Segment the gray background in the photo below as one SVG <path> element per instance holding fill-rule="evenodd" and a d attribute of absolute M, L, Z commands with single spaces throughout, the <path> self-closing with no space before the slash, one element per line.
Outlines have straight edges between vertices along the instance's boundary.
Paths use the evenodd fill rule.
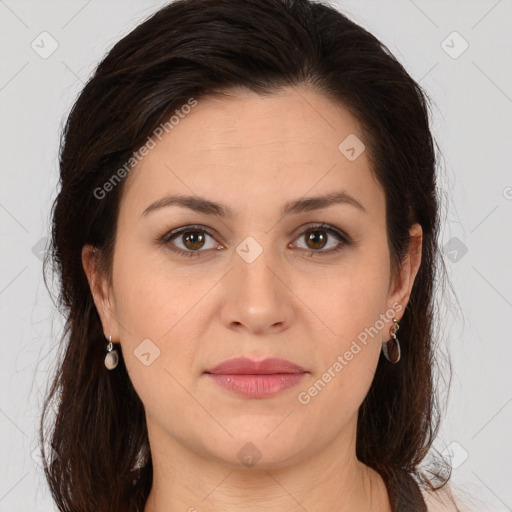
<path fill-rule="evenodd" d="M 442 429 L 434 446 L 452 459 L 457 494 L 471 495 L 473 510 L 499 512 L 512 511 L 511 461 L 512 387 L 510 322 L 512 310 L 511 234 L 512 216 L 512 172 L 510 156 L 512 137 L 512 0 L 473 1 L 419 0 L 381 1 L 353 0 L 334 4 L 385 42 L 410 73 L 425 88 L 434 102 L 433 129 L 442 153 L 439 184 L 444 191 L 443 201 L 444 215 L 441 243 L 456 299 L 445 290 L 438 293 L 442 321 L 441 351 L 452 353 L 453 378 Z M 38 420 L 45 388 L 56 354 L 56 343 L 62 324 L 42 281 L 41 257 L 49 231 L 49 210 L 56 191 L 59 136 L 65 117 L 88 76 L 109 48 L 161 5 L 163 1 L 46 1 L 0 0 L 0 149 L 2 155 L 0 177 L 0 233 L 2 244 L 0 271 L 0 320 L 1 336 L 0 387 L 0 512 L 54 511 L 36 453 Z"/>

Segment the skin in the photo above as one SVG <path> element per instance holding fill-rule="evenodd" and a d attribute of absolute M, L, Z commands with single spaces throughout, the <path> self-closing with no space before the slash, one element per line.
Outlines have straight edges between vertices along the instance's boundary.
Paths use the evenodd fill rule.
<path fill-rule="evenodd" d="M 299 403 L 298 394 L 312 386 L 351 345 L 358 335 L 391 309 L 400 322 L 421 260 L 421 226 L 413 225 L 411 248 L 399 275 L 392 277 L 386 232 L 384 192 L 371 173 L 367 151 L 351 162 L 337 148 L 350 133 L 365 141 L 359 125 L 347 109 L 304 85 L 264 97 L 249 92 L 233 91 L 229 97 L 203 99 L 128 175 L 121 201 L 111 280 L 96 270 L 94 249 L 84 246 L 83 263 L 106 336 L 121 344 L 129 376 L 145 407 L 155 480 L 144 512 L 281 510 L 286 511 L 391 511 L 387 492 L 381 476 L 357 460 L 355 447 L 358 410 L 371 384 L 383 342 L 390 339 L 391 316 L 380 330 L 308 404 Z M 266 399 L 250 399 L 227 392 L 203 373 L 224 360 L 243 355 L 258 360 L 273 356 L 289 360 L 309 371 L 299 385 Z M 141 215 L 149 205 L 169 194 L 197 195 L 226 205 L 234 211 L 233 218 L 202 214 L 175 204 Z M 326 194 L 342 188 L 364 206 L 364 212 L 348 204 L 337 204 L 281 218 L 280 209 L 288 201 Z M 350 235 L 352 242 L 337 253 L 324 252 L 341 244 L 334 235 L 321 229 L 327 245 L 309 241 L 303 231 L 321 221 Z M 171 230 L 196 223 L 211 229 L 215 237 L 205 234 L 204 246 L 179 236 L 165 245 L 155 241 Z M 250 264 L 235 251 L 248 235 L 254 238 L 264 251 Z M 145 338 L 159 348 L 161 354 L 147 367 L 133 353 Z M 236 454 L 250 441 L 262 457 L 250 468 Z M 202 251 L 198 257 L 178 256 L 168 248 L 173 245 L 186 251 Z"/>

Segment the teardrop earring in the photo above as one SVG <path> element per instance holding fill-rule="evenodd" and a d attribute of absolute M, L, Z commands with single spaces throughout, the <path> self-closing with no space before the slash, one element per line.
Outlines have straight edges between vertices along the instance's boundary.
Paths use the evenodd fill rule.
<path fill-rule="evenodd" d="M 398 322 L 396 318 L 393 318 L 393 325 L 390 329 L 390 333 L 391 339 L 386 342 L 382 342 L 382 350 L 383 354 L 387 360 L 394 364 L 398 363 L 401 358 L 401 349 L 399 341 L 396 335 L 399 328 Z M 387 345 L 391 343 L 391 346 Z"/>
<path fill-rule="evenodd" d="M 104 362 L 105 366 L 108 370 L 112 370 L 116 368 L 118 364 L 119 360 L 117 349 L 113 349 L 112 336 L 109 336 L 109 342 L 107 346 L 107 353 Z"/>

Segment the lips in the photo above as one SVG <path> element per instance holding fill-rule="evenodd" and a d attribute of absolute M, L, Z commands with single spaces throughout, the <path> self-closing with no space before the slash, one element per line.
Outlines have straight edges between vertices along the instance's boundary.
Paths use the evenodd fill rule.
<path fill-rule="evenodd" d="M 306 373 L 306 370 L 291 362 L 283 359 L 275 358 L 270 358 L 259 361 L 255 361 L 244 357 L 227 360 L 204 373 L 222 375 L 260 375 L 283 374 L 293 374 Z"/>
<path fill-rule="evenodd" d="M 228 360 L 205 372 L 207 376 L 223 389 L 245 398 L 258 399 L 271 397 L 298 384 L 308 372 L 299 366 L 284 359 L 273 358 L 257 361 L 242 357 Z"/>

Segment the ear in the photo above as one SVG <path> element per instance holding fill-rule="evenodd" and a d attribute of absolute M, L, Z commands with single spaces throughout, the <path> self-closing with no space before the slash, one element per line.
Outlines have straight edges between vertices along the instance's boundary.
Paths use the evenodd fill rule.
<path fill-rule="evenodd" d="M 411 241 L 408 252 L 400 269 L 399 275 L 391 279 L 389 300 L 393 307 L 397 312 L 404 311 L 408 303 L 415 278 L 419 269 L 421 263 L 422 247 L 422 227 L 417 223 L 411 227 L 410 232 Z"/>
<path fill-rule="evenodd" d="M 90 245 L 85 245 L 82 249 L 82 264 L 85 271 L 93 299 L 102 324 L 104 335 L 107 340 L 112 335 L 112 342 L 119 341 L 119 325 L 115 318 L 115 305 L 112 292 L 107 277 L 102 274 L 99 270 L 98 259 L 98 249 Z"/>

